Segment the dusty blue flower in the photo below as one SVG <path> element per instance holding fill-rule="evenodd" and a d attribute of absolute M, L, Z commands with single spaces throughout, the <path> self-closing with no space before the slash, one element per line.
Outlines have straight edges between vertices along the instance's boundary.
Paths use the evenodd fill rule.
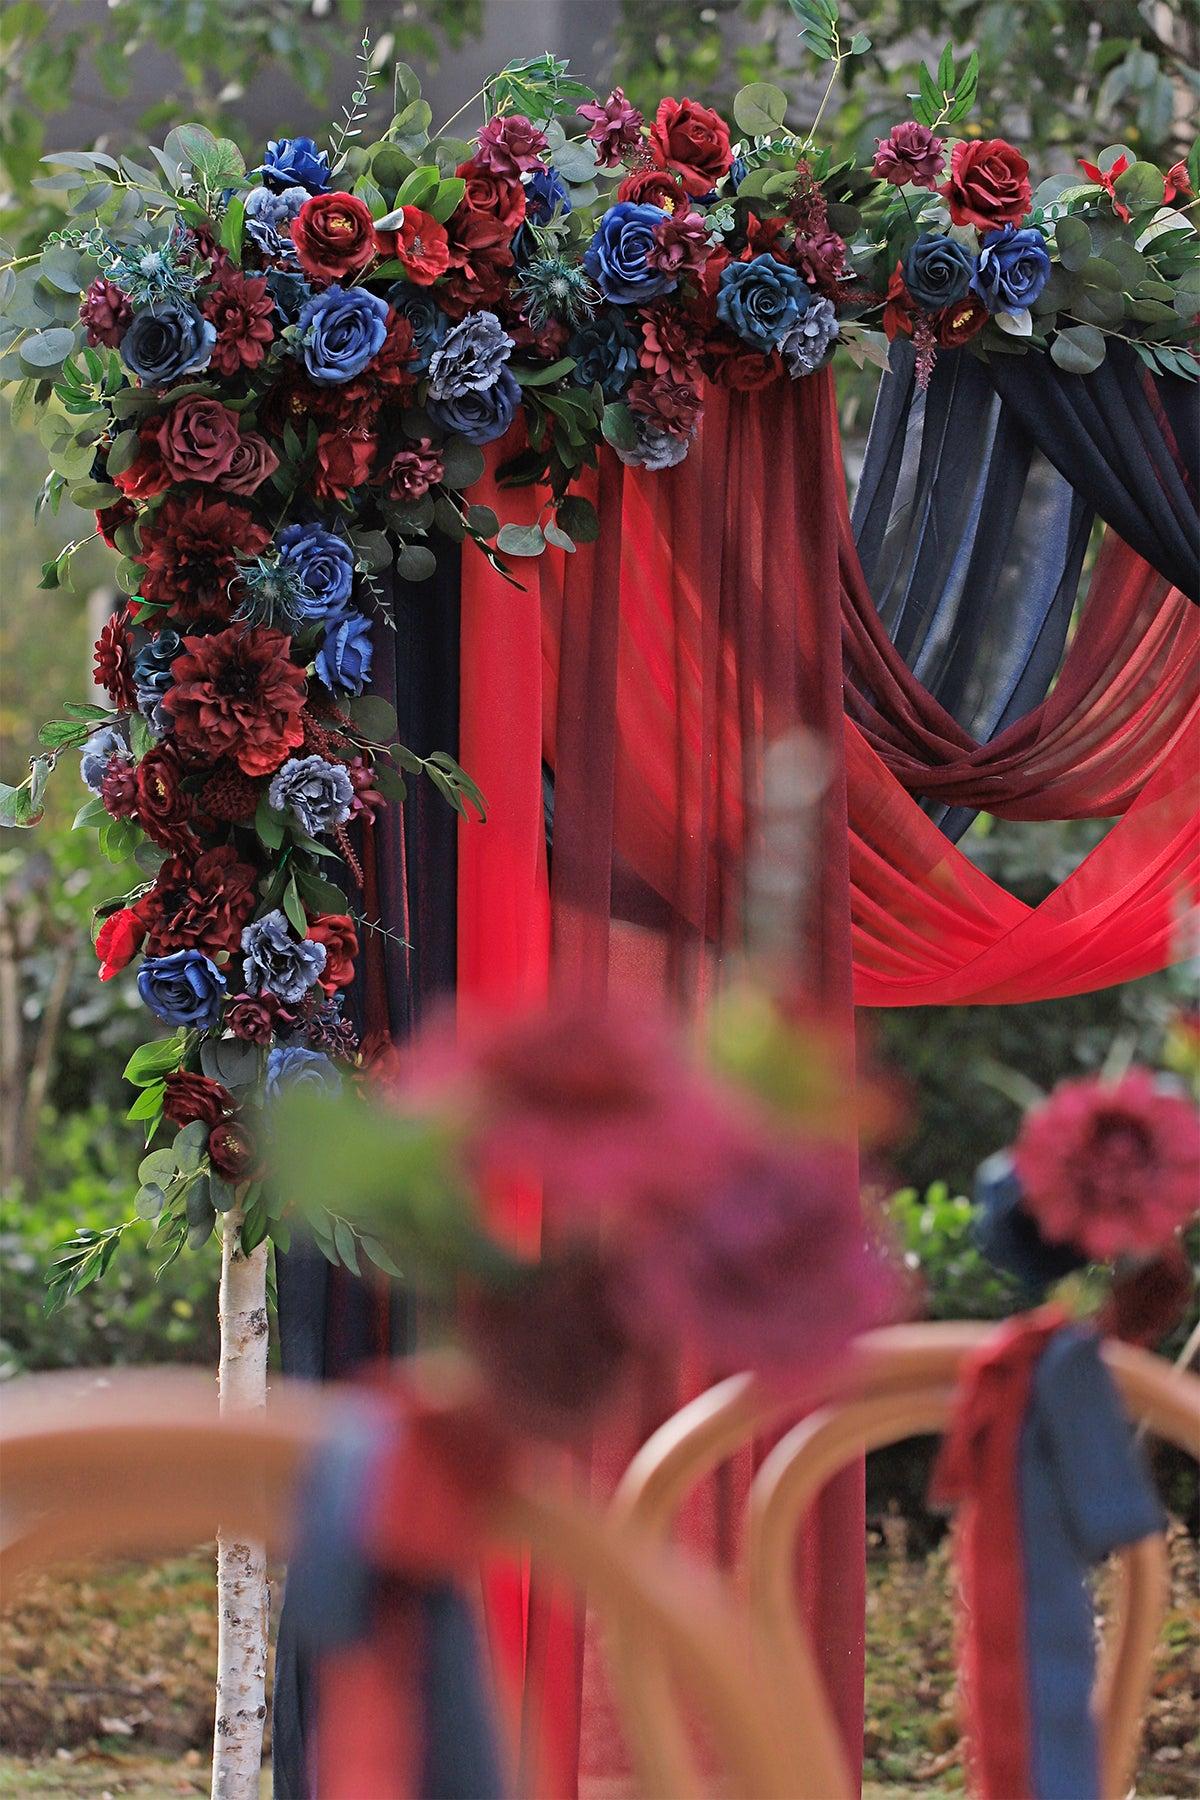
<path fill-rule="evenodd" d="M 632 449 L 617 449 L 617 455 L 623 463 L 653 471 L 658 471 L 678 465 L 687 457 L 692 438 L 662 431 L 634 414 L 639 443 Z"/>
<path fill-rule="evenodd" d="M 226 987 L 225 977 L 209 958 L 193 947 L 164 956 L 146 958 L 140 968 L 137 981 L 140 996 L 150 1011 L 169 1024 L 209 1029 L 217 1024 Z"/>
<path fill-rule="evenodd" d="M 373 654 L 370 620 L 356 610 L 346 610 L 327 625 L 323 643 L 315 658 L 316 673 L 331 691 L 360 694 L 369 678 Z"/>
<path fill-rule="evenodd" d="M 652 265 L 649 259 L 656 247 L 655 228 L 669 215 L 657 206 L 617 201 L 602 217 L 583 259 L 584 268 L 609 300 L 622 305 L 643 304 L 676 287 L 676 278 Z"/>
<path fill-rule="evenodd" d="M 615 400 L 621 397 L 638 374 L 639 341 L 618 314 L 608 313 L 581 324 L 571 336 L 567 348 L 576 365 L 570 378 L 581 386 L 590 387 L 598 383 L 606 399 Z"/>
<path fill-rule="evenodd" d="M 216 340 L 216 327 L 191 304 L 170 303 L 136 313 L 120 345 L 121 358 L 130 373 L 148 386 L 162 386 L 207 366 Z"/>
<path fill-rule="evenodd" d="M 494 313 L 485 310 L 469 314 L 448 332 L 429 362 L 429 394 L 436 400 L 453 400 L 471 392 L 482 392 L 493 387 L 511 354 L 513 342 Z"/>
<path fill-rule="evenodd" d="M 268 1099 L 274 1099 L 289 1088 L 299 1085 L 335 1092 L 341 1087 L 341 1076 L 330 1058 L 322 1053 L 297 1045 L 277 1046 L 268 1052 L 265 1086 L 265 1094 Z"/>
<path fill-rule="evenodd" d="M 508 368 L 503 366 L 494 385 L 484 392 L 472 391 L 454 399 L 438 400 L 431 398 L 427 404 L 428 414 L 444 432 L 459 434 L 479 446 L 502 436 L 511 423 L 520 404 L 521 390 Z"/>
<path fill-rule="evenodd" d="M 165 626 L 156 636 L 149 639 L 135 654 L 132 667 L 133 677 L 139 696 L 139 704 L 144 693 L 160 698 L 172 685 L 171 663 L 184 653 L 182 639 L 178 631 Z"/>
<path fill-rule="evenodd" d="M 352 594 L 355 568 L 355 552 L 345 539 L 315 522 L 287 526 L 277 539 L 280 562 L 298 577 L 301 587 L 297 602 L 297 617 L 307 620 L 332 619 L 345 611 Z"/>
<path fill-rule="evenodd" d="M 396 314 L 408 320 L 412 330 L 415 355 L 410 366 L 419 374 L 428 368 L 431 357 L 445 339 L 449 328 L 449 321 L 446 314 L 431 295 L 416 288 L 409 282 L 397 283 L 390 291 L 390 299 Z"/>
<path fill-rule="evenodd" d="M 780 341 L 778 346 L 790 375 L 795 379 L 811 373 L 824 361 L 830 347 L 839 335 L 839 326 L 832 302 L 824 296 L 810 300 L 806 309 Z"/>
<path fill-rule="evenodd" d="M 249 923 L 242 931 L 243 977 L 247 991 L 254 993 L 269 992 L 285 1004 L 298 1004 L 318 980 L 324 968 L 327 954 L 324 944 L 306 939 L 300 940 L 292 935 L 284 912 L 276 909 Z"/>
<path fill-rule="evenodd" d="M 265 256 L 278 259 L 295 260 L 295 248 L 288 228 L 309 196 L 305 188 L 297 185 L 275 191 L 268 187 L 254 188 L 246 198 L 244 220 L 246 234 Z"/>
<path fill-rule="evenodd" d="M 904 261 L 904 281 L 909 293 L 918 306 L 931 311 L 937 311 L 964 298 L 970 288 L 975 259 L 966 248 L 955 239 L 936 233 L 927 232 L 922 234 L 910 248 Z"/>
<path fill-rule="evenodd" d="M 303 358 L 310 377 L 320 385 L 342 384 L 361 373 L 382 348 L 387 334 L 388 302 L 360 288 L 345 289 L 336 284 L 313 296 L 302 308 L 297 323 L 302 334 Z"/>
<path fill-rule="evenodd" d="M 773 350 L 794 326 L 809 304 L 811 293 L 802 276 L 766 253 L 744 263 L 730 263 L 722 270 L 716 306 L 717 316 L 743 341 L 764 353 Z"/>
<path fill-rule="evenodd" d="M 309 836 L 315 837 L 348 819 L 351 815 L 354 792 L 350 778 L 344 766 L 314 754 L 304 758 L 289 758 L 272 779 L 268 792 L 269 805 L 279 812 L 290 812 Z"/>
<path fill-rule="evenodd" d="M 1011 225 L 984 235 L 971 287 L 979 294 L 990 312 L 1015 312 L 1030 308 L 1040 296 L 1049 278 L 1051 265 L 1045 239 L 1040 231 L 1031 227 L 1017 229 Z"/>
<path fill-rule="evenodd" d="M 325 191 L 329 187 L 330 169 L 328 154 L 319 148 L 310 136 L 269 140 L 263 162 L 256 171 L 270 188 L 285 190 L 294 185 L 300 186 L 308 195 Z"/>
<path fill-rule="evenodd" d="M 80 775 L 86 786 L 95 794 L 100 793 L 106 768 L 111 758 L 115 755 L 127 760 L 132 760 L 129 746 L 122 732 L 114 727 L 104 727 L 88 736 L 81 748 Z"/>

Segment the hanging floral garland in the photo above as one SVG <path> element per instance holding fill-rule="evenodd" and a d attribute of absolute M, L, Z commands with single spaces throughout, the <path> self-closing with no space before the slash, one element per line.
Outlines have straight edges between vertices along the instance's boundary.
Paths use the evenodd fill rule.
<path fill-rule="evenodd" d="M 207 1240 L 217 1214 L 240 1205 L 244 1248 L 288 1232 L 256 1176 L 262 1098 L 295 1081 L 336 1084 L 359 1050 L 342 1006 L 366 925 L 330 868 L 360 877 L 354 837 L 422 775 L 464 814 L 484 799 L 447 753 L 420 758 L 397 742 L 395 713 L 370 691 L 374 633 L 390 622 L 380 571 L 418 582 L 434 572 L 436 541 L 470 539 L 494 564 L 595 539 L 599 520 L 572 484 L 606 441 L 626 463 L 663 470 L 688 455 L 708 384 L 744 391 L 811 375 L 840 346 L 885 363 L 888 337 L 911 336 L 924 378 L 939 347 L 970 342 L 983 353 L 1046 350 L 1063 369 L 1086 373 L 1119 335 L 1154 369 L 1193 376 L 1198 239 L 1188 217 L 1196 168 L 1161 172 L 1117 149 L 1033 194 L 1026 159 L 1008 142 L 956 137 L 976 95 L 978 59 L 923 70 L 917 105 L 861 168 L 786 126 L 787 97 L 768 83 L 741 90 L 729 123 L 693 99 L 664 99 L 649 123 L 618 88 L 602 101 L 551 55 L 512 63 L 482 91 L 485 123 L 471 142 L 438 133 L 412 70 L 395 69 L 396 114 L 380 142 L 358 143 L 374 75 L 366 42 L 359 84 L 327 151 L 305 136 L 272 141 L 251 169 L 235 144 L 193 124 L 177 128 L 142 163 L 97 152 L 55 153 L 45 188 L 70 215 L 40 250 L 0 270 L 0 381 L 17 382 L 13 412 L 38 411 L 52 469 L 43 499 L 92 507 L 128 598 L 96 643 L 96 676 L 111 704 L 67 706 L 22 786 L 0 791 L 4 822 L 36 823 L 46 778 L 64 749 L 77 747 L 91 798 L 77 817 L 115 864 L 135 855 L 146 879 L 100 911 L 95 939 L 102 980 L 135 961 L 147 1011 L 168 1030 L 136 1051 L 127 1070 L 148 1142 L 137 1206 L 173 1250 Z M 501 484 L 539 484 L 545 498 L 536 525 L 505 524 L 468 494 L 484 471 L 483 445 L 505 438 Z M 833 0 L 796 0 L 807 46 L 837 70 L 868 41 L 841 42 Z M 121 1229 L 74 1239 L 51 1279 L 60 1297 L 102 1272 Z M 44 569 L 44 587 L 69 581 L 74 543 Z M 354 1261 L 355 1247 L 329 1232 L 328 1253 Z M 169 1148 L 148 1148 L 164 1121 L 177 1131 Z"/>

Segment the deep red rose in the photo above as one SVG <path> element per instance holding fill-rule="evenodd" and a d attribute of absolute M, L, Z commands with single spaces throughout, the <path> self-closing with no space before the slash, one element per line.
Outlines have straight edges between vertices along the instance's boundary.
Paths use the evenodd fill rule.
<path fill-rule="evenodd" d="M 158 846 L 173 852 L 189 851 L 195 848 L 196 839 L 192 824 L 196 814 L 195 802 L 185 785 L 185 769 L 177 748 L 168 738 L 149 748 L 137 766 L 137 816 L 143 830 Z"/>
<path fill-rule="evenodd" d="M 677 170 L 689 195 L 706 195 L 730 169 L 733 161 L 728 127 L 716 112 L 690 99 L 675 100 L 665 96 L 660 102 L 649 136 L 649 151 L 658 166 Z"/>
<path fill-rule="evenodd" d="M 132 463 L 125 469 L 110 476 L 112 482 L 128 500 L 145 500 L 165 491 L 171 484 L 171 478 L 163 460 L 158 433 L 159 421 L 152 419 L 144 422 L 138 429 L 138 451 Z"/>
<path fill-rule="evenodd" d="M 95 515 L 98 529 L 102 539 L 110 548 L 116 548 L 116 533 L 124 525 L 133 521 L 137 516 L 138 510 L 131 499 L 123 497 L 109 506 L 96 511 Z"/>
<path fill-rule="evenodd" d="M 1007 224 L 1019 224 L 1033 201 L 1027 160 L 1011 145 L 1002 139 L 957 142 L 952 150 L 950 176 L 939 190 L 948 201 L 952 222 L 958 226 L 969 225 L 985 231 Z"/>
<path fill-rule="evenodd" d="M 166 1074 L 163 1113 L 166 1119 L 181 1127 L 200 1120 L 212 1127 L 236 1109 L 233 1097 L 222 1084 L 201 1074 L 183 1069 Z"/>
<path fill-rule="evenodd" d="M 882 321 L 884 332 L 890 342 L 897 336 L 912 336 L 914 321 L 914 306 L 904 281 L 903 264 L 898 261 L 889 281 Z"/>
<path fill-rule="evenodd" d="M 279 457 L 266 439 L 258 431 L 240 435 L 222 482 L 224 490 L 241 495 L 252 495 L 279 467 Z"/>
<path fill-rule="evenodd" d="M 100 797 L 107 812 L 114 818 L 133 818 L 137 808 L 137 784 L 136 765 L 125 756 L 115 755 L 108 760 L 101 782 Z"/>
<path fill-rule="evenodd" d="M 134 909 L 126 907 L 110 915 L 101 926 L 95 941 L 95 951 L 100 962 L 99 979 L 109 981 L 128 964 L 138 949 L 145 934 L 144 925 Z"/>
<path fill-rule="evenodd" d="M 255 522 L 249 510 L 213 496 L 170 495 L 143 529 L 141 560 L 147 566 L 140 590 L 145 599 L 162 604 L 174 617 L 229 617 L 229 584 L 237 577 L 237 558 L 259 556 L 271 544 L 270 532 Z"/>
<path fill-rule="evenodd" d="M 213 1126 L 208 1139 L 208 1149 L 211 1165 L 225 1179 L 235 1183 L 249 1179 L 258 1167 L 258 1153 L 253 1137 L 245 1125 L 237 1119 L 225 1119 Z"/>
<path fill-rule="evenodd" d="M 222 268 L 217 285 L 203 300 L 201 311 L 216 326 L 217 336 L 210 360 L 210 370 L 227 377 L 236 375 L 240 367 L 254 369 L 260 365 L 275 334 L 271 320 L 275 306 L 264 277 L 248 275 L 232 267 Z"/>
<path fill-rule="evenodd" d="M 248 923 L 257 902 L 257 872 L 252 865 L 242 862 L 231 845 L 212 847 L 195 856 L 190 853 L 170 857 L 159 869 L 153 889 L 138 902 L 137 910 L 147 924 L 149 954 L 162 955 L 179 949 L 198 948 L 211 957 L 220 952 L 237 950 L 243 926 Z"/>
<path fill-rule="evenodd" d="M 638 354 L 639 364 L 654 376 L 668 376 L 676 382 L 695 386 L 699 378 L 699 360 L 703 347 L 703 334 L 697 322 L 675 306 L 656 304 L 641 315 L 642 344 Z"/>
<path fill-rule="evenodd" d="M 354 960 L 358 953 L 359 945 L 353 922 L 348 915 L 322 915 L 308 922 L 308 938 L 325 945 L 327 954 L 324 968 L 318 979 L 323 990 L 330 995 L 350 984 L 354 977 Z"/>
<path fill-rule="evenodd" d="M 313 493 L 317 499 L 344 499 L 353 491 L 365 484 L 369 476 L 377 444 L 374 434 L 365 430 L 320 433 L 317 441 Z"/>
<path fill-rule="evenodd" d="M 380 385 L 392 391 L 386 398 L 396 398 L 396 392 L 415 385 L 416 375 L 412 367 L 414 340 L 411 322 L 393 309 L 388 314 L 385 342 L 377 356 L 373 359 L 365 385 Z"/>
<path fill-rule="evenodd" d="M 458 320 L 475 307 L 494 305 L 504 295 L 508 271 L 513 267 L 514 259 L 506 229 L 493 219 L 481 214 L 463 213 L 461 207 L 450 220 L 449 236 L 451 267 L 437 297 L 440 304 L 452 319 Z"/>
<path fill-rule="evenodd" d="M 102 688 L 118 711 L 129 711 L 136 707 L 137 697 L 132 668 L 133 653 L 128 628 L 128 613 L 125 607 L 110 615 L 94 644 L 94 677 L 96 684 Z"/>
<path fill-rule="evenodd" d="M 340 281 L 361 273 L 376 257 L 379 247 L 370 210 L 361 199 L 344 191 L 312 195 L 302 206 L 291 227 L 291 233 L 301 268 L 312 277 L 328 281 Z"/>
<path fill-rule="evenodd" d="M 640 204 L 655 205 L 670 213 L 690 210 L 690 200 L 678 175 L 671 171 L 660 168 L 642 168 L 634 171 L 624 178 L 617 188 L 617 200 Z"/>
<path fill-rule="evenodd" d="M 778 353 L 762 354 L 732 339 L 709 341 L 705 360 L 710 379 L 718 386 L 741 392 L 758 391 L 783 374 L 783 363 Z"/>
<path fill-rule="evenodd" d="M 403 209 L 403 222 L 400 227 L 377 234 L 379 252 L 383 257 L 399 259 L 409 280 L 417 286 L 430 286 L 447 270 L 450 260 L 449 243 L 446 228 L 429 214 L 414 206 L 406 205 Z"/>
<path fill-rule="evenodd" d="M 210 483 L 219 479 L 228 469 L 235 453 L 239 435 L 239 415 L 215 399 L 192 395 L 179 399 L 157 423 L 157 438 L 164 466 L 173 480 L 182 482 L 190 480 Z"/>
<path fill-rule="evenodd" d="M 397 390 L 391 385 L 397 377 L 388 340 L 367 373 L 346 383 L 323 385 L 312 383 L 294 363 L 268 391 L 258 409 L 258 426 L 272 438 L 282 438 L 286 424 L 292 424 L 303 438 L 310 417 L 320 429 L 361 428 L 371 423 L 386 400 Z"/>
<path fill-rule="evenodd" d="M 496 173 L 474 158 L 458 164 L 456 174 L 466 182 L 466 190 L 457 210 L 462 215 L 471 214 L 487 217 L 495 221 L 511 239 L 523 223 L 526 215 L 526 203 L 524 189 L 519 179 Z"/>
<path fill-rule="evenodd" d="M 118 347 L 133 317 L 132 307 L 128 296 L 117 286 L 103 277 L 97 276 L 89 286 L 80 307 L 79 317 L 86 327 L 87 343 L 94 348 L 99 346 Z"/>
<path fill-rule="evenodd" d="M 914 121 L 906 121 L 893 127 L 886 139 L 876 140 L 877 148 L 871 172 L 878 178 L 897 186 L 908 184 L 934 189 L 942 171 L 944 140 L 935 135 L 932 130 Z"/>
<path fill-rule="evenodd" d="M 186 636 L 184 653 L 171 664 L 175 683 L 161 702 L 175 720 L 176 737 L 184 750 L 211 762 L 230 756 L 245 773 L 254 777 L 272 773 L 305 738 L 302 714 L 306 693 L 304 671 L 291 660 L 289 638 L 268 628 L 231 628 L 206 637 Z"/>
<path fill-rule="evenodd" d="M 477 134 L 476 162 L 490 172 L 518 180 L 523 171 L 535 169 L 549 147 L 546 135 L 523 114 L 496 114 Z"/>
<path fill-rule="evenodd" d="M 390 497 L 399 501 L 410 502 L 423 498 L 432 486 L 441 480 L 444 472 L 441 451 L 434 447 L 431 440 L 422 438 L 396 452 L 378 479 L 378 483 Z"/>
<path fill-rule="evenodd" d="M 985 304 L 976 294 L 968 294 L 963 300 L 940 310 L 934 317 L 933 323 L 937 344 L 941 347 L 955 347 L 967 342 L 979 332 L 987 321 L 989 315 Z"/>
<path fill-rule="evenodd" d="M 293 1017 L 274 996 L 266 993 L 259 995 L 245 993 L 234 996 L 229 1002 L 224 1013 L 224 1023 L 239 1040 L 269 1046 L 278 1030 L 288 1029 L 295 1022 Z"/>

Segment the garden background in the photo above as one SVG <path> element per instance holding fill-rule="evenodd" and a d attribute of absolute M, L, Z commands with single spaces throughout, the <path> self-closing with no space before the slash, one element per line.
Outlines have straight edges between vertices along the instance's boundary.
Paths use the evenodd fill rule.
<path fill-rule="evenodd" d="M 0 235 L 19 253 L 55 222 L 33 187 L 44 152 L 63 146 L 134 150 L 187 118 L 218 126 L 251 151 L 269 136 L 322 131 L 353 86 L 355 50 L 366 29 L 380 65 L 402 58 L 418 67 L 436 120 L 447 116 L 511 55 L 553 49 L 602 92 L 614 78 L 649 112 L 663 93 L 686 94 L 725 109 L 739 85 L 766 78 L 787 89 L 799 117 L 815 111 L 823 85 L 797 44 L 797 20 L 781 0 L 164 0 L 12 0 L 0 21 Z M 121 1071 L 140 1030 L 132 981 L 97 982 L 88 929 L 92 904 L 122 887 L 120 873 L 96 866 L 92 837 L 70 831 L 76 800 L 66 782 L 52 787 L 47 819 L 35 834 L 5 834 L 0 860 L 0 1371 L 174 1360 L 214 1363 L 216 1250 L 179 1259 L 157 1280 L 153 1259 L 127 1238 L 108 1276 L 47 1318 L 43 1277 L 51 1249 L 81 1224 L 101 1228 L 129 1216 L 138 1157 Z M 980 52 L 983 70 L 972 132 L 1010 137 L 1030 153 L 1035 179 L 1118 141 L 1165 167 L 1189 149 L 1200 53 L 1200 14 L 1186 5 L 1110 0 L 850 0 L 841 11 L 872 37 L 872 51 L 845 67 L 837 103 L 823 118 L 838 146 L 861 157 L 907 108 L 918 64 L 948 41 Z M 893 1158 L 899 1230 L 921 1263 L 934 1316 L 994 1316 L 1012 1302 L 971 1249 L 967 1200 L 975 1164 L 1009 1138 L 1030 1087 L 1100 1066 L 1114 1050 L 1161 1065 L 1172 1018 L 1195 1001 L 1194 975 L 1178 970 L 1095 995 L 1019 1007 L 922 1010 L 867 1016 L 881 1052 L 910 1088 L 910 1133 Z M 206 1741 L 213 1621 L 204 1559 L 162 1571 L 42 1584 L 10 1618 L 0 1703 L 0 1744 L 29 1753 L 100 1743 L 108 1756 L 143 1742 L 179 1753 Z M 876 1533 L 867 1762 L 878 1778 L 920 1785 L 961 1782 L 954 1723 L 943 1703 L 952 1662 L 940 1556 L 924 1559 L 939 1530 L 920 1505 L 926 1460 L 916 1446 L 871 1469 Z M 93 522 L 34 515 L 45 457 L 33 431 L 0 417 L 3 494 L 0 767 L 17 780 L 40 720 L 84 688 L 95 631 L 110 607 L 106 552 L 92 543 L 75 558 L 75 591 L 39 589 L 42 562 Z M 1188 1772 L 1189 1692 L 1195 1641 L 1194 1556 L 1183 1534 L 1176 1543 L 1179 1596 L 1140 1792 L 1197 1792 L 1200 1768 Z M 981 815 L 962 847 L 1026 902 L 1041 901 L 1098 839 L 1102 823 L 1004 825 Z M 0 1765 L 0 1792 L 103 1792 L 135 1779 L 118 1755 L 88 1786 L 90 1764 Z M 851 479 L 864 439 L 878 373 L 844 364 L 837 372 Z M 180 1764 L 162 1791 L 185 1791 L 203 1772 Z"/>

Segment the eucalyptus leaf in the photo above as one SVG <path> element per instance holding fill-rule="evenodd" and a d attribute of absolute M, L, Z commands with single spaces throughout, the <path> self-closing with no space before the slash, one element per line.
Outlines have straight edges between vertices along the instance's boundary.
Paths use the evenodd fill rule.
<path fill-rule="evenodd" d="M 734 119 L 741 130 L 752 136 L 770 136 L 782 126 L 787 112 L 787 96 L 781 89 L 771 83 L 758 82 L 742 87 L 735 96 L 733 104 Z"/>
<path fill-rule="evenodd" d="M 1051 345 L 1051 357 L 1059 368 L 1069 374 L 1088 374 L 1100 367 L 1105 358 L 1105 341 L 1101 331 L 1089 325 L 1077 325 L 1058 331 Z"/>

